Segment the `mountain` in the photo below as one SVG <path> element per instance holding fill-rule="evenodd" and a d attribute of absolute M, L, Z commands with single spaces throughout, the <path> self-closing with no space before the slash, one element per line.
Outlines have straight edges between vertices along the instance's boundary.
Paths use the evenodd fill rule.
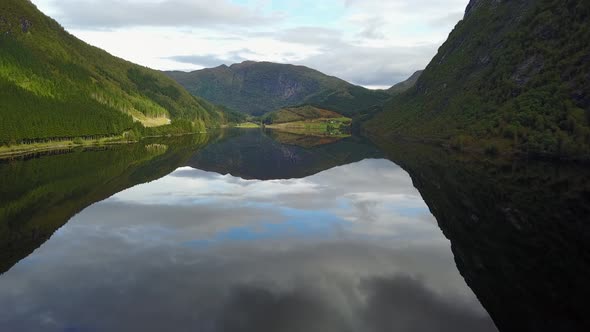
<path fill-rule="evenodd" d="M 389 93 L 393 95 L 399 94 L 408 90 L 415 85 L 419 78 L 422 74 L 424 70 L 419 70 L 421 71 L 417 71 L 413 74 L 406 80 L 397 84 L 386 90 Z"/>
<path fill-rule="evenodd" d="M 169 76 L 177 81 L 194 95 L 204 98 L 213 102 L 248 114 L 259 115 L 285 107 L 308 104 L 327 109 L 346 115 L 351 115 L 356 112 L 382 102 L 388 98 L 388 94 L 383 91 L 375 91 L 351 84 L 338 78 L 326 75 L 318 71 L 302 66 L 264 62 L 245 61 L 239 64 L 234 64 L 230 66 L 223 65 L 218 67 L 190 72 L 165 72 Z"/>
<path fill-rule="evenodd" d="M 364 129 L 372 135 L 389 136 L 398 135 L 443 140 L 458 148 L 483 149 L 491 153 L 516 152 L 548 156 L 587 158 L 590 154 L 590 42 L 590 2 L 577 0 L 470 0 L 464 18 L 456 26 L 417 82 L 415 86 L 385 103 L 384 110 L 365 125 Z"/>
<path fill-rule="evenodd" d="M 100 49 L 91 46 L 72 36 L 55 21 L 42 13 L 28 0 L 3 0 L 0 4 L 0 122 L 0 144 L 5 143 L 77 136 L 117 135 L 138 125 L 134 123 L 134 119 L 148 126 L 162 125 L 180 119 L 189 121 L 199 130 L 223 121 L 222 115 L 215 106 L 191 95 L 175 82 L 159 72 L 117 58 Z"/>

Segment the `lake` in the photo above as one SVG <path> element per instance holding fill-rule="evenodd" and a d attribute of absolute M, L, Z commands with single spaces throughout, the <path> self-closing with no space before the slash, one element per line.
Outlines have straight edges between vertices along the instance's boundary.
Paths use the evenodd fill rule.
<path fill-rule="evenodd" d="M 468 156 L 414 143 L 379 142 L 377 146 L 362 138 L 308 137 L 256 129 L 243 129 L 212 134 L 143 141 L 139 144 L 57 152 L 0 163 L 0 331 L 447 331 L 582 330 L 590 325 L 584 304 L 589 294 L 590 176 L 582 165 L 500 160 Z"/>

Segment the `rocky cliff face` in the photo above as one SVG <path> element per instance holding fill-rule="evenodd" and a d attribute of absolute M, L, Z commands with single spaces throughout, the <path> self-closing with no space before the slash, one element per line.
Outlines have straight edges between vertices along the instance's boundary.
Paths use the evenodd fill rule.
<path fill-rule="evenodd" d="M 269 65 L 269 70 L 262 71 L 260 66 L 256 62 L 248 61 L 239 64 L 234 64 L 229 67 L 232 73 L 232 85 L 239 89 L 248 89 L 243 85 L 247 84 L 258 85 L 261 93 L 271 98 L 277 98 L 287 101 L 300 99 L 313 92 L 313 89 L 319 88 L 318 82 L 307 82 L 298 75 L 294 75 L 291 71 L 295 72 L 297 67 L 283 67 L 279 65 Z M 300 71 L 301 70 L 306 72 L 307 68 L 299 67 Z"/>
<path fill-rule="evenodd" d="M 31 29 L 33 25 L 32 21 L 25 17 L 21 17 L 17 20 L 18 24 L 14 24 L 10 19 L 4 16 L 0 15 L 0 35 L 9 35 L 18 32 L 18 28 L 19 26 L 22 33 L 28 33 Z"/>
<path fill-rule="evenodd" d="M 484 2 L 488 2 L 492 4 L 492 5 L 497 4 L 502 2 L 502 0 L 470 0 L 466 8 L 464 18 L 466 18 L 474 11 Z M 510 0 L 505 0 L 508 1 L 512 1 Z"/>

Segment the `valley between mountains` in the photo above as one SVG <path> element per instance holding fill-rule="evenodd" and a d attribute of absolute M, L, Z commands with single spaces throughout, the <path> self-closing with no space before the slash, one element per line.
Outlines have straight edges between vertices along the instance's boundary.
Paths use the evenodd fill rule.
<path fill-rule="evenodd" d="M 251 61 L 188 72 L 161 72 L 137 65 L 113 56 L 76 38 L 27 0 L 4 0 L 0 7 L 0 153 L 5 155 L 59 146 L 96 145 L 132 142 L 145 137 L 204 132 L 223 127 L 237 126 L 316 129 L 337 135 L 349 131 L 346 126 L 372 137 L 384 139 L 399 138 L 432 142 L 459 150 L 484 152 L 488 154 L 521 154 L 550 158 L 587 159 L 590 155 L 590 50 L 589 5 L 587 1 L 557 0 L 514 1 L 470 0 L 464 17 L 456 26 L 429 65 L 388 90 L 370 90 L 304 66 Z M 292 117 L 293 123 L 286 126 L 284 119 Z M 327 117 L 318 116 L 318 112 L 330 113 Z"/>

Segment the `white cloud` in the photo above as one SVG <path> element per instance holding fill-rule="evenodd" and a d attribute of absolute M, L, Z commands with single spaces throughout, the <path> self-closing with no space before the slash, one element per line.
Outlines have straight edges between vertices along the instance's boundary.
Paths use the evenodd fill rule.
<path fill-rule="evenodd" d="M 424 68 L 426 59 L 430 58 L 436 50 L 436 44 L 408 47 L 403 46 L 383 47 L 344 45 L 329 52 L 325 52 L 302 60 L 301 63 L 312 67 L 319 68 L 336 76 L 345 78 L 357 84 L 368 86 L 390 86 L 392 82 L 403 81 L 416 70 Z"/>
<path fill-rule="evenodd" d="M 432 0 L 340 0 L 285 2 L 261 0 L 221 0 L 214 3 L 201 0 L 124 0 L 120 1 L 108 0 L 33 0 L 44 12 L 55 17 L 79 38 L 128 60 L 160 70 L 193 70 L 248 60 L 303 64 L 359 85 L 386 87 L 403 80 L 416 71 L 425 67 L 461 17 L 468 0 L 451 0 L 443 2 Z"/>
<path fill-rule="evenodd" d="M 179 27 L 185 26 L 198 27 L 206 27 L 226 25 L 234 26 L 245 25 L 267 25 L 279 19 L 278 14 L 266 15 L 261 12 L 242 5 L 238 5 L 226 0 L 217 0 L 213 6 L 210 0 L 172 0 L 146 1 L 128 0 L 124 1 L 110 0 L 40 0 L 34 2 L 54 9 L 58 19 L 68 26 L 79 28 L 111 28 L 135 26 L 156 26 Z"/>

